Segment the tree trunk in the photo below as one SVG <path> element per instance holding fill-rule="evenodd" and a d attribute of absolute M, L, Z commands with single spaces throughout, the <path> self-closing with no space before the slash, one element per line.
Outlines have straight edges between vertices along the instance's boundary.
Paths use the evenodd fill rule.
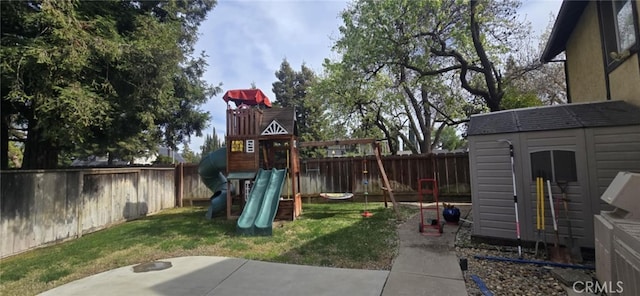
<path fill-rule="evenodd" d="M 491 112 L 500 111 L 500 103 L 504 94 L 501 88 L 501 78 L 498 72 L 494 68 L 490 60 L 482 43 L 480 33 L 480 25 L 476 17 L 476 9 L 478 5 L 478 0 L 472 0 L 470 3 L 470 26 L 472 41 L 476 52 L 479 58 L 483 71 L 483 75 L 487 88 L 487 92 L 485 96 L 483 96 Z"/>
<path fill-rule="evenodd" d="M 36 124 L 36 120 L 30 120 L 29 125 L 29 130 L 25 144 L 24 158 L 22 168 L 25 169 L 52 169 L 57 167 L 58 162 L 59 152 L 55 145 L 49 140 L 45 140 L 41 130 L 35 128 Z"/>
<path fill-rule="evenodd" d="M 441 123 L 439 127 L 436 130 L 434 134 L 434 138 L 431 144 L 431 150 L 433 150 L 434 149 L 436 144 L 440 141 L 440 136 L 444 128 L 447 126 L 446 123 Z M 435 122 L 434 125 L 433 127 L 435 127 Z"/>
<path fill-rule="evenodd" d="M 374 123 L 383 133 L 388 142 L 390 153 L 393 155 L 397 155 L 398 150 L 397 139 L 386 126 L 383 118 L 381 117 L 379 111 L 376 119 Z"/>
<path fill-rule="evenodd" d="M 432 118 L 432 114 L 429 103 L 429 93 L 426 85 L 424 83 L 421 87 L 421 93 L 422 105 L 424 120 L 423 119 L 424 124 L 420 127 L 422 128 L 423 138 L 421 144 L 421 154 L 428 154 L 432 152 L 431 146 L 432 138 L 431 140 L 432 133 L 431 126 Z"/>
<path fill-rule="evenodd" d="M 1 123 L 0 132 L 1 136 L 0 145 L 0 169 L 5 170 L 9 168 L 9 126 L 7 120 L 9 119 L 3 115 L 1 119 L 0 118 Z"/>

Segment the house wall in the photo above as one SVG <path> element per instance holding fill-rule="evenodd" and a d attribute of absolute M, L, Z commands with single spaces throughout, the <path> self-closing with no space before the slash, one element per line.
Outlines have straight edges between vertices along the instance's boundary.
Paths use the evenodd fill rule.
<path fill-rule="evenodd" d="M 597 7 L 596 2 L 593 1 L 588 4 L 568 41 L 566 45 L 567 71 L 569 91 L 573 103 L 600 101 L 607 99 L 605 73 L 603 62 L 602 49 Z"/>
<path fill-rule="evenodd" d="M 638 53 L 634 53 L 614 69 L 609 69 L 604 65 L 602 36 L 597 1 L 591 1 L 586 7 L 566 45 L 567 67 L 567 75 L 569 91 L 573 103 L 601 101 L 609 99 L 616 100 L 624 100 L 640 106 L 640 65 Z M 640 10 L 640 5 L 636 4 L 636 10 Z M 635 12 L 640 16 L 640 11 Z M 607 78 L 609 83 L 607 87 Z"/>
<path fill-rule="evenodd" d="M 619 66 L 609 74 L 610 84 L 610 90 L 611 98 L 617 100 L 624 100 L 633 104 L 640 106 L 640 64 L 638 60 L 638 54 L 636 53 L 626 60 Z"/>

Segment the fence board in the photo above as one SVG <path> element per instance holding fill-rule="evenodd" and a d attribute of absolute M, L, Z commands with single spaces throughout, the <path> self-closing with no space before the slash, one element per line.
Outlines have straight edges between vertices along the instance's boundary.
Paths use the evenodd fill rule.
<path fill-rule="evenodd" d="M 395 193 L 404 194 L 415 194 L 417 187 L 417 178 L 436 178 L 442 196 L 470 196 L 470 186 L 468 153 L 447 153 L 443 154 L 419 155 L 385 156 L 381 157 L 390 180 L 391 186 Z M 327 158 L 317 158 L 301 159 L 300 181 L 301 193 L 307 196 L 315 196 L 323 192 L 352 192 L 358 194 L 364 193 L 363 179 L 362 168 L 367 167 L 369 182 L 368 191 L 370 195 L 381 195 L 382 179 L 374 156 L 369 156 L 361 157 Z M 183 197 L 184 201 L 199 200 L 206 200 L 213 194 L 202 182 L 198 174 L 198 164 L 184 164 L 182 169 L 183 173 Z M 234 184 L 237 188 L 240 184 Z"/>
<path fill-rule="evenodd" d="M 467 153 L 448 153 L 444 154 L 387 156 L 382 156 L 382 162 L 391 184 L 391 188 L 397 193 L 415 193 L 417 188 L 417 180 L 421 178 L 436 178 L 442 196 L 470 196 L 469 164 Z M 307 195 L 316 195 L 322 192 L 347 192 L 364 193 L 363 178 L 369 178 L 369 194 L 382 194 L 382 178 L 374 157 L 370 156 L 354 157 L 303 159 L 302 163 L 304 167 L 301 171 L 301 193 Z M 367 175 L 363 176 L 362 172 L 365 165 L 368 171 Z"/>
<path fill-rule="evenodd" d="M 175 206 L 174 168 L 118 168 L 114 169 L 45 170 L 3 171 L 0 176 L 1 184 L 0 206 L 1 210 L 0 223 L 2 238 L 0 245 L 0 259 L 37 247 L 55 242 L 80 236 L 86 233 L 105 228 L 118 222 L 139 217 Z"/>

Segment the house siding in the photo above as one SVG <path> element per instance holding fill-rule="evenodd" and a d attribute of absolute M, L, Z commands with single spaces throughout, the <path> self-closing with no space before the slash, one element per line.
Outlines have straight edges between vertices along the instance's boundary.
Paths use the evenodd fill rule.
<path fill-rule="evenodd" d="M 570 89 L 572 103 L 587 102 L 606 100 L 607 96 L 605 74 L 601 44 L 601 40 L 596 2 L 593 1 L 588 4 L 568 41 L 566 45 L 567 69 L 568 85 Z"/>
<path fill-rule="evenodd" d="M 638 59 L 638 54 L 636 53 L 619 66 L 609 74 L 611 98 L 617 100 L 624 100 L 630 103 L 640 106 L 640 65 Z"/>

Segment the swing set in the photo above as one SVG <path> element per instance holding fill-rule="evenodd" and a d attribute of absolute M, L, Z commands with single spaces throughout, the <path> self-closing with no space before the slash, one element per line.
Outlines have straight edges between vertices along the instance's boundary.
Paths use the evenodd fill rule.
<path fill-rule="evenodd" d="M 381 157 L 381 152 L 380 143 L 374 139 L 352 139 L 350 140 L 320 141 L 306 142 L 299 143 L 299 147 L 324 147 L 334 145 L 356 145 L 369 144 L 373 149 L 379 171 L 382 177 L 384 187 L 380 187 L 385 193 L 385 207 L 387 207 L 386 193 L 392 202 L 394 210 L 398 219 L 401 219 L 399 209 L 391 188 L 390 183 L 383 165 Z M 366 164 L 366 160 L 363 160 L 362 181 L 363 179 L 365 202 L 365 208 L 362 214 L 363 217 L 369 217 L 373 215 L 367 210 L 368 202 L 368 186 L 369 188 L 368 172 Z M 346 192 L 348 193 L 320 193 L 320 196 L 328 200 L 347 200 L 352 198 L 355 194 Z"/>

